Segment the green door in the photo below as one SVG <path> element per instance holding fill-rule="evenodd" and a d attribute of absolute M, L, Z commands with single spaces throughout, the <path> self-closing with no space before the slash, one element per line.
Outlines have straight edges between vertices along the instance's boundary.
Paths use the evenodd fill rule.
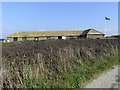
<path fill-rule="evenodd" d="M 18 41 L 18 38 L 16 37 L 12 39 L 14 40 L 12 41 Z"/>
<path fill-rule="evenodd" d="M 24 41 L 28 39 L 26 37 L 22 37 L 22 41 Z"/>

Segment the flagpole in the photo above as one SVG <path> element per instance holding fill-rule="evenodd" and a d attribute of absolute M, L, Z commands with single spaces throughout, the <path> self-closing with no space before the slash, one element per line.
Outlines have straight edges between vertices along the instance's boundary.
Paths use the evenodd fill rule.
<path fill-rule="evenodd" d="M 111 20 L 109 19 L 111 18 L 105 17 L 105 34 L 107 30 L 107 23 L 106 25 L 107 20 Z"/>
<path fill-rule="evenodd" d="M 106 18 L 104 21 L 104 28 L 106 34 Z"/>

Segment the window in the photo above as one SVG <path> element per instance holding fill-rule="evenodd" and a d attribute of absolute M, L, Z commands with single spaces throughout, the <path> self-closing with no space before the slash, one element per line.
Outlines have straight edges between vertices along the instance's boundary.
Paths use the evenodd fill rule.
<path fill-rule="evenodd" d="M 51 37 L 49 36 L 45 37 L 48 39 L 51 39 Z"/>
<path fill-rule="evenodd" d="M 12 39 L 14 40 L 12 41 L 18 41 L 18 38 L 16 37 Z"/>
<path fill-rule="evenodd" d="M 22 37 L 22 41 L 24 41 L 28 39 L 26 37 Z"/>
<path fill-rule="evenodd" d="M 72 38 L 75 36 L 68 36 Z"/>

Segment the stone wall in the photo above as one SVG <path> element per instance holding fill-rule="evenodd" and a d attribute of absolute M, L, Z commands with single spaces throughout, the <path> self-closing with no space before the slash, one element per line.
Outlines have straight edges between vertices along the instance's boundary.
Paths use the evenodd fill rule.
<path fill-rule="evenodd" d="M 97 35 L 93 34 L 87 34 L 87 38 L 94 38 L 92 39 L 99 38 L 103 38 L 104 36 L 105 35 L 99 34 L 100 35 L 95 34 Z"/>

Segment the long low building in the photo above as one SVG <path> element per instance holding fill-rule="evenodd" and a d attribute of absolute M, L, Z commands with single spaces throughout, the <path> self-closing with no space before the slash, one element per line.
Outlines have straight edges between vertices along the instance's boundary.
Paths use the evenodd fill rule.
<path fill-rule="evenodd" d="M 33 40 L 40 40 L 55 39 L 61 39 L 76 38 L 94 38 L 92 39 L 99 38 L 103 38 L 105 34 L 99 31 L 92 29 L 87 29 L 89 30 L 85 30 L 81 31 L 82 30 L 78 31 L 33 31 L 19 32 L 13 34 L 7 37 L 7 38 L 10 42 L 14 41 L 18 41 Z"/>

